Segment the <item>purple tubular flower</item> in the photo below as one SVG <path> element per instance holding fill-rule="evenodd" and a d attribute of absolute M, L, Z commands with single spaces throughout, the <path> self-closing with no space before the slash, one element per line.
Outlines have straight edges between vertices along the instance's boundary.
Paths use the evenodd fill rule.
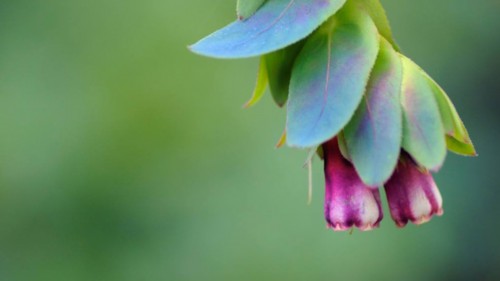
<path fill-rule="evenodd" d="M 323 144 L 324 157 L 325 161 L 325 179 L 326 184 L 325 189 L 325 217 L 329 228 L 331 228 L 336 231 L 344 231 L 356 227 L 363 231 L 366 231 L 378 227 L 383 216 L 378 189 L 372 189 L 365 185 L 357 174 L 353 165 L 343 157 L 339 149 L 337 139 L 335 138 Z"/>
<path fill-rule="evenodd" d="M 404 227 L 409 220 L 416 224 L 421 224 L 427 222 L 435 215 L 439 216 L 443 214 L 442 203 L 442 198 L 438 189 L 430 172 L 418 166 L 406 152 L 402 152 L 397 168 L 385 186 L 386 193 L 388 200 L 390 211 L 392 217 L 398 227 Z"/>

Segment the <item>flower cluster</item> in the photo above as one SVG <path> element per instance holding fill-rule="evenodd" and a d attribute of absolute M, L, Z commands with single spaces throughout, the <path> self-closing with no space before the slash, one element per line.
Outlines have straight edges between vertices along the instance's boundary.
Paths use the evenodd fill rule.
<path fill-rule="evenodd" d="M 351 162 L 343 157 L 338 145 L 338 140 L 334 138 L 324 144 L 326 188 L 325 197 L 325 216 L 328 227 L 340 231 L 356 227 L 364 231 L 373 229 L 378 226 L 383 217 L 378 187 L 372 188 L 362 181 Z M 426 170 L 421 168 L 404 150 L 401 155 L 394 173 L 385 184 L 385 189 L 392 218 L 399 227 L 404 227 L 408 221 L 419 224 L 429 221 L 432 215 L 442 215 L 442 199 L 440 193 L 435 184 L 431 174 Z"/>
<path fill-rule="evenodd" d="M 379 0 L 239 0 L 238 5 L 238 20 L 189 47 L 193 52 L 215 58 L 241 58 L 261 56 L 256 88 L 246 107 L 255 104 L 262 96 L 268 86 L 276 104 L 287 107 L 287 119 L 284 139 L 289 146 L 316 150 L 324 157 L 326 182 L 325 215 L 328 226 L 336 230 L 346 230 L 355 227 L 365 231 L 377 227 L 383 216 L 378 188 L 385 188 L 392 218 L 400 228 L 409 221 L 418 224 L 428 221 L 432 216 L 442 214 L 442 199 L 430 172 L 438 171 L 444 162 L 447 150 L 464 155 L 475 155 L 475 151 L 466 129 L 450 99 L 438 84 L 411 60 L 402 54 L 392 35 L 387 18 Z"/>

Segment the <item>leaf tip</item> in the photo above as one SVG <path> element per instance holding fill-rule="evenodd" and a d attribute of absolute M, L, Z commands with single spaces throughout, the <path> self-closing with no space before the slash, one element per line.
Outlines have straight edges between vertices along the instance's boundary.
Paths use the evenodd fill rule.
<path fill-rule="evenodd" d="M 282 147 L 286 144 L 287 140 L 287 136 L 286 129 L 282 134 L 280 138 L 276 144 L 275 147 L 278 149 Z"/>
<path fill-rule="evenodd" d="M 249 100 L 244 104 L 243 103 L 242 109 L 247 109 L 255 105 L 256 101 L 252 98 Z"/>

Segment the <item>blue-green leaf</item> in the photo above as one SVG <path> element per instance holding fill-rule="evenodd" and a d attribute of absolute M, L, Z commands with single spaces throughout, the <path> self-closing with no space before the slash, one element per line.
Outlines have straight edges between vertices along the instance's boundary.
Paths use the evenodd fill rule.
<path fill-rule="evenodd" d="M 254 15 L 244 21 L 239 20 L 219 30 L 189 47 L 193 52 L 210 57 L 223 58 L 240 58 L 256 56 L 272 52 L 280 49 L 299 41 L 311 33 L 320 25 L 340 9 L 346 0 L 268 0 L 258 9 Z"/>
<path fill-rule="evenodd" d="M 289 93 L 289 87 L 293 64 L 300 51 L 304 45 L 305 40 L 301 40 L 295 44 L 271 53 L 264 56 L 266 62 L 269 82 L 269 87 L 274 101 L 281 107 L 286 103 Z"/>
<path fill-rule="evenodd" d="M 349 121 L 360 102 L 369 78 L 370 71 L 375 62 L 379 47 L 379 37 L 375 25 L 369 16 L 363 10 L 347 5 L 340 12 L 326 23 L 309 39 L 295 62 L 292 73 L 288 106 L 287 119 L 288 145 L 298 147 L 311 147 L 319 145 L 335 136 Z"/>
<path fill-rule="evenodd" d="M 371 75 L 364 97 L 354 116 L 345 128 L 344 133 L 349 153 L 356 170 L 365 184 L 374 187 L 381 186 L 392 174 L 398 160 L 401 145 L 402 125 L 402 112 L 400 102 L 400 97 L 402 77 L 402 64 L 399 56 L 387 40 L 382 39 L 379 54 Z"/>
<path fill-rule="evenodd" d="M 403 63 L 403 79 L 401 100 L 404 114 L 403 133 L 403 148 L 412 155 L 416 161 L 426 168 L 434 171 L 439 169 L 443 163 L 446 155 L 446 149 L 445 134 L 438 105 L 431 85 L 423 73 L 416 64 L 406 57 L 401 56 Z"/>
<path fill-rule="evenodd" d="M 238 0 L 237 3 L 237 13 L 238 19 L 243 20 L 247 19 L 248 18 L 254 14 L 262 5 L 266 0 Z"/>

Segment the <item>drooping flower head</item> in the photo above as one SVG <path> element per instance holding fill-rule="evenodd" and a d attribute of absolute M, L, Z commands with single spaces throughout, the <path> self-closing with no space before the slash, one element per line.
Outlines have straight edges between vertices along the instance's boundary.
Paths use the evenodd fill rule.
<path fill-rule="evenodd" d="M 430 173 L 438 171 L 444 162 L 447 149 L 462 155 L 475 155 L 475 151 L 464 125 L 451 101 L 441 87 L 413 62 L 402 54 L 392 35 L 384 10 L 378 0 L 239 0 L 238 5 L 238 20 L 189 47 L 195 53 L 218 58 L 243 58 L 261 56 L 256 89 L 246 106 L 252 106 L 261 98 L 267 86 L 277 104 L 287 108 L 286 134 L 282 137 L 290 147 L 324 149 L 326 187 L 325 214 L 328 225 L 338 231 L 354 227 L 366 230 L 377 226 L 382 217 L 378 188 L 385 186 L 392 217 L 400 227 L 409 220 L 416 223 L 426 222 L 432 215 L 442 213 L 440 195 Z"/>

